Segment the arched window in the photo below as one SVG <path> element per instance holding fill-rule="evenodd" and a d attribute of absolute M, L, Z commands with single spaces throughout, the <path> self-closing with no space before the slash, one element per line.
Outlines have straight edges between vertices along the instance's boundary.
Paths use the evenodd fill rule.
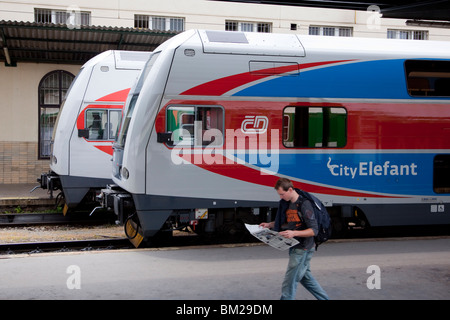
<path fill-rule="evenodd" d="M 39 159 L 49 159 L 51 152 L 51 141 L 53 129 L 62 103 L 69 88 L 74 78 L 74 75 L 66 71 L 60 70 L 53 71 L 45 75 L 40 82 L 39 87 Z"/>

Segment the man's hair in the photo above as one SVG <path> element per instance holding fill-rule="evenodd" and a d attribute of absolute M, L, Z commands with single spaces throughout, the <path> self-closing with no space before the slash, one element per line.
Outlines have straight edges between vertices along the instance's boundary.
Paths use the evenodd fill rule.
<path fill-rule="evenodd" d="M 293 185 L 293 184 L 289 179 L 285 178 L 280 178 L 276 183 L 275 187 L 274 187 L 277 191 L 281 186 L 282 190 L 287 191 L 290 189 L 288 188 L 294 188 Z"/>

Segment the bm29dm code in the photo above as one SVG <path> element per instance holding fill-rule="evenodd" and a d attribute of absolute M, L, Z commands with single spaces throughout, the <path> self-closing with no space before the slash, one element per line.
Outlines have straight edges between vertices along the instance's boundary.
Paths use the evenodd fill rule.
<path fill-rule="evenodd" d="M 218 307 L 220 308 L 208 306 L 191 306 L 184 304 L 181 306 L 177 307 L 176 312 L 177 315 L 199 315 L 205 317 L 205 318 L 212 314 L 217 315 L 272 315 L 273 310 L 271 305 L 245 304 L 222 304 Z"/>

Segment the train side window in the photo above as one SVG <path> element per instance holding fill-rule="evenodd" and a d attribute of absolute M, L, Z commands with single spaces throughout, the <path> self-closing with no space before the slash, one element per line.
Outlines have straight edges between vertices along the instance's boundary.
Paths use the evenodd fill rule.
<path fill-rule="evenodd" d="M 433 188 L 435 193 L 450 193 L 450 155 L 436 155 L 434 159 L 433 174 Z"/>
<path fill-rule="evenodd" d="M 450 97 L 450 61 L 422 60 L 407 60 L 405 63 L 405 71 L 407 83 L 407 87 L 409 95 L 415 97 L 419 96 L 422 97 Z"/>
<path fill-rule="evenodd" d="M 346 146 L 347 136 L 347 112 L 345 108 L 339 107 L 286 107 L 283 112 L 283 143 L 285 147 L 306 148 L 328 148 L 332 147 L 339 148 Z"/>
<path fill-rule="evenodd" d="M 219 146 L 223 144 L 224 112 L 222 107 L 218 106 L 183 106 L 177 105 L 167 107 L 166 120 L 166 124 L 167 132 L 173 132 L 173 139 L 169 145 L 181 145 L 202 146 L 206 146 L 210 145 Z"/>

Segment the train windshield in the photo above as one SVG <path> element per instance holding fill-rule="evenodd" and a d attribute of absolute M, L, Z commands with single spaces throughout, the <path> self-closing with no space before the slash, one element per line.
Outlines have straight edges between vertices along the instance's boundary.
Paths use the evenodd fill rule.
<path fill-rule="evenodd" d="M 123 148 L 125 144 L 126 138 L 130 123 L 134 110 L 134 108 L 140 93 L 143 85 L 160 53 L 160 52 L 151 55 L 143 70 L 134 90 L 131 94 L 131 98 L 127 99 L 127 104 L 124 111 L 124 116 L 121 123 L 117 137 L 115 146 Z"/>

